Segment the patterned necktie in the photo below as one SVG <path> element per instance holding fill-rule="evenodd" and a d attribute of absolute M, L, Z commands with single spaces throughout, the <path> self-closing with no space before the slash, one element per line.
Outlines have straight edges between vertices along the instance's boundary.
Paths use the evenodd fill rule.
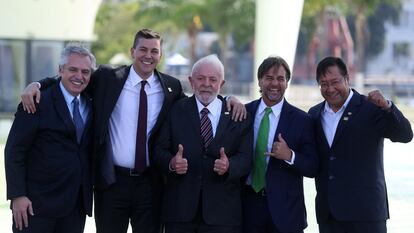
<path fill-rule="evenodd" d="M 147 165 L 146 163 L 147 131 L 147 96 L 145 90 L 145 85 L 148 83 L 144 79 L 141 83 L 140 97 L 139 106 L 138 125 L 137 130 L 136 145 L 135 166 L 135 170 L 140 173 L 142 173 L 145 169 Z"/>
<path fill-rule="evenodd" d="M 266 162 L 265 153 L 267 150 L 268 139 L 269 129 L 269 114 L 273 111 L 268 106 L 265 110 L 265 113 L 261 121 L 260 126 L 258 132 L 256 146 L 254 164 L 252 176 L 252 187 L 256 192 L 260 192 L 265 186 L 265 180 Z"/>
<path fill-rule="evenodd" d="M 201 121 L 200 119 L 201 127 L 201 137 L 203 141 L 204 147 L 207 148 L 210 144 L 213 139 L 213 135 L 212 126 L 211 122 L 208 116 L 209 111 L 207 108 L 203 108 L 201 111 Z"/>
<path fill-rule="evenodd" d="M 80 143 L 81 141 L 82 136 L 84 128 L 84 123 L 81 116 L 79 109 L 79 101 L 77 97 L 75 97 L 72 102 L 73 102 L 73 110 L 72 112 L 73 116 L 73 120 L 76 130 L 77 142 Z"/>

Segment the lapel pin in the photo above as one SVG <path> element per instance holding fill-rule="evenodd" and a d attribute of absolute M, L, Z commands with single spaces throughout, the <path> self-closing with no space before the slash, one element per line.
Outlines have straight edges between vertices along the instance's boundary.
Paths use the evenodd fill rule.
<path fill-rule="evenodd" d="M 168 86 L 168 90 L 171 94 L 172 90 L 170 87 L 169 88 Z"/>
<path fill-rule="evenodd" d="M 348 117 L 344 117 L 343 119 L 344 121 L 348 121 Z"/>
<path fill-rule="evenodd" d="M 231 114 L 227 111 L 223 113 L 226 115 L 228 115 Z"/>
<path fill-rule="evenodd" d="M 352 112 L 351 112 L 346 113 L 350 116 L 351 114 L 352 116 Z"/>

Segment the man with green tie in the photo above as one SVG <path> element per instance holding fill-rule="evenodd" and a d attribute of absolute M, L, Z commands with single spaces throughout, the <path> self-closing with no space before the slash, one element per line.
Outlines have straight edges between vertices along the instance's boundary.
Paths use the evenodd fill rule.
<path fill-rule="evenodd" d="M 307 225 L 303 191 L 303 176 L 314 177 L 318 166 L 318 161 L 315 148 L 313 124 L 310 118 L 306 113 L 291 105 L 284 98 L 284 94 L 291 76 L 289 66 L 283 58 L 277 57 L 269 57 L 263 61 L 258 70 L 258 78 L 260 90 L 262 97 L 246 105 L 246 109 L 254 118 L 254 147 L 255 152 L 253 156 L 254 166 L 246 181 L 243 203 L 244 210 L 243 229 L 244 233 L 296 233 L 303 232 Z"/>

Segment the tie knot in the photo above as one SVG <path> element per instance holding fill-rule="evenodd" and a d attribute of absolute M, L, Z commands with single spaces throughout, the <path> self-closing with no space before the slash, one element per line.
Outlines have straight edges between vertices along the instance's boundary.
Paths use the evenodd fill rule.
<path fill-rule="evenodd" d="M 201 111 L 201 115 L 205 115 L 209 113 L 209 110 L 207 108 L 203 108 Z"/>
<path fill-rule="evenodd" d="M 272 108 L 268 107 L 266 107 L 265 110 L 265 115 L 267 115 L 267 116 L 272 112 Z"/>
<path fill-rule="evenodd" d="M 145 88 L 145 86 L 148 82 L 146 80 L 142 80 L 141 83 L 141 88 Z"/>
<path fill-rule="evenodd" d="M 72 101 L 75 106 L 78 105 L 79 105 L 79 100 L 76 96 L 73 100 L 74 101 Z"/>

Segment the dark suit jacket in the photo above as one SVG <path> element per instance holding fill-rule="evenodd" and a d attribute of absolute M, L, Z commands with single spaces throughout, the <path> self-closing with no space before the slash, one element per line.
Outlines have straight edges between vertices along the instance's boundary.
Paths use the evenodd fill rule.
<path fill-rule="evenodd" d="M 89 112 L 89 116 L 85 126 L 83 137 L 80 144 L 77 143 L 76 132 L 70 113 L 57 81 L 52 87 L 42 93 L 42 102 L 38 105 L 36 114 L 27 114 L 20 104 L 5 147 L 5 163 L 7 186 L 7 198 L 11 199 L 21 196 L 27 196 L 32 202 L 34 212 L 36 216 L 47 217 L 63 217 L 70 213 L 81 194 L 85 213 L 91 215 L 92 207 L 91 160 L 92 156 L 90 130 L 92 110 Z M 91 98 L 86 98 L 90 106 Z"/>
<path fill-rule="evenodd" d="M 266 173 L 266 191 L 269 210 L 272 217 L 273 222 L 281 232 L 297 232 L 303 230 L 307 225 L 303 189 L 303 176 L 314 177 L 316 174 L 318 166 L 318 158 L 316 152 L 313 123 L 309 116 L 301 110 L 291 105 L 285 99 L 281 112 L 274 140 L 277 141 L 277 135 L 280 133 L 289 146 L 295 153 L 295 160 L 293 165 L 290 165 L 284 161 L 270 157 Z M 261 98 L 246 105 L 247 111 L 255 117 Z"/>
<path fill-rule="evenodd" d="M 337 219 L 341 221 L 374 221 L 385 220 L 389 218 L 387 194 L 384 176 L 383 155 L 383 149 L 384 137 L 396 142 L 408 142 L 412 139 L 413 135 L 409 121 L 403 115 L 393 104 L 389 114 L 367 100 L 366 97 L 353 90 L 354 94 L 346 108 L 338 125 L 332 145 L 329 148 L 321 123 L 321 113 L 324 108 L 325 101 L 313 107 L 309 111 L 316 124 L 316 137 L 320 159 L 320 170 L 316 177 L 316 186 L 317 190 L 316 205 L 317 218 L 319 223 L 327 221 L 330 212 Z"/>
<path fill-rule="evenodd" d="M 101 65 L 92 75 L 87 90 L 94 98 L 93 109 L 95 113 L 94 118 L 93 132 L 94 136 L 94 162 L 95 188 L 100 189 L 104 189 L 116 182 L 113 162 L 112 157 L 108 152 L 111 146 L 109 136 L 109 120 L 116 103 L 120 95 L 129 73 L 132 66 L 123 66 L 115 68 L 105 65 Z M 164 92 L 164 98 L 162 107 L 149 139 L 148 147 L 151 163 L 153 151 L 154 137 L 158 132 L 168 113 L 174 101 L 184 96 L 180 82 L 176 78 L 162 73 L 155 70 L 155 74 L 159 79 Z M 42 88 L 50 83 L 56 82 L 56 79 L 49 79 L 46 81 L 41 81 Z M 161 176 L 154 174 L 156 176 L 154 182 L 159 183 Z"/>
<path fill-rule="evenodd" d="M 231 113 L 226 112 L 226 107 L 223 100 L 222 111 L 215 136 L 209 147 L 205 150 L 201 140 L 200 125 L 200 119 L 195 98 L 195 96 L 178 101 L 171 110 L 169 118 L 163 126 L 159 135 L 156 140 L 154 159 L 155 164 L 166 176 L 166 181 L 163 206 L 163 221 L 168 222 L 188 222 L 193 220 L 200 204 L 202 209 L 203 218 L 207 224 L 216 225 L 241 225 L 241 177 L 247 175 L 251 168 L 252 136 L 250 118 L 241 122 L 231 121 Z M 179 175 L 169 170 L 169 162 L 178 150 L 178 144 L 182 144 L 184 149 L 183 156 L 188 162 L 188 170 L 186 174 Z M 224 146 L 230 164 L 228 173 L 222 176 L 213 171 L 215 160 L 220 158 L 219 149 Z"/>

